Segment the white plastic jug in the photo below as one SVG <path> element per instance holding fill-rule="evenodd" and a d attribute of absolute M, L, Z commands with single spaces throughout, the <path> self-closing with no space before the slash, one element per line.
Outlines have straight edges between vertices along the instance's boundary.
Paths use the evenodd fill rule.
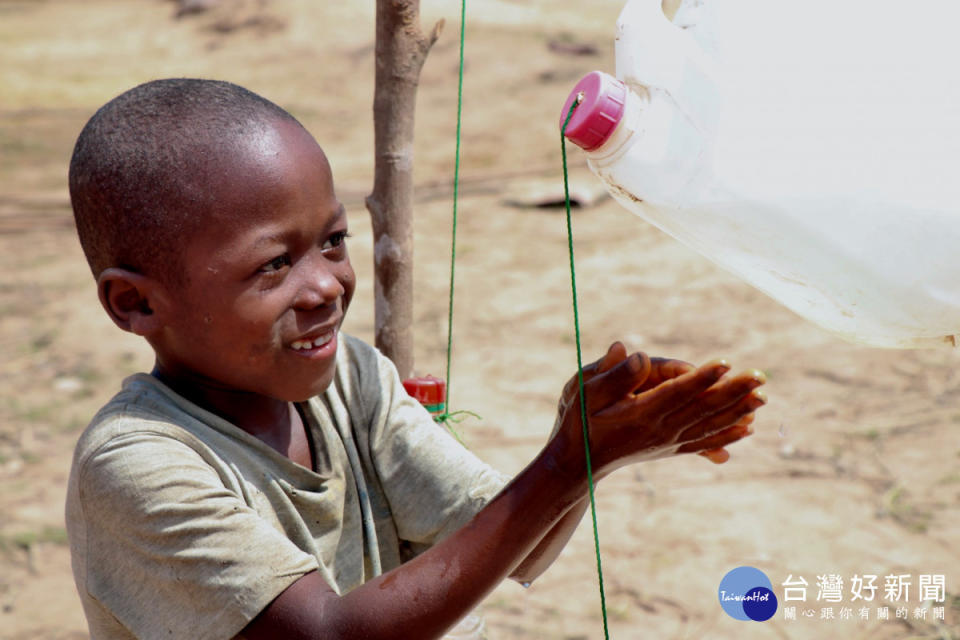
<path fill-rule="evenodd" d="M 960 51 L 954 32 L 960 8 L 950 0 L 932 0 L 919 9 L 895 0 L 684 0 L 672 22 L 663 15 L 660 0 L 630 0 L 617 20 L 616 77 L 593 71 L 575 87 L 560 115 L 563 124 L 575 99 L 581 99 L 565 131 L 568 138 L 586 150 L 589 166 L 624 206 L 811 321 L 848 340 L 883 347 L 956 345 L 960 331 L 960 86 L 955 80 Z"/>

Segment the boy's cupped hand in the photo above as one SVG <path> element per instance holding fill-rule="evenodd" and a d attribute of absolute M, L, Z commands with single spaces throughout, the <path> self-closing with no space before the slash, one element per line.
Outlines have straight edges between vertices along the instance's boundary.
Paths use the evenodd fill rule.
<path fill-rule="evenodd" d="M 601 359 L 584 367 L 583 371 L 593 473 L 599 478 L 624 465 L 684 453 L 697 453 L 717 463 L 725 462 L 730 457 L 725 447 L 751 434 L 754 412 L 766 403 L 766 397 L 759 387 L 767 381 L 761 371 L 751 370 L 735 375 L 727 375 L 731 368 L 726 361 L 718 360 L 697 367 L 679 360 L 649 357 L 639 352 L 628 355 L 625 346 L 617 341 Z M 565 452 L 575 457 L 579 451 L 581 467 L 584 455 L 578 378 L 576 374 L 565 386 L 561 396 L 554 436 L 562 440 Z"/>

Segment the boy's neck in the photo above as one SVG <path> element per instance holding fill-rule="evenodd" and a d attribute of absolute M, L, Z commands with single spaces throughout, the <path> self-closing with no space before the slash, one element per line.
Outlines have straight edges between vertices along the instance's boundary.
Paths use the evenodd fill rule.
<path fill-rule="evenodd" d="M 186 399 L 273 446 L 277 437 L 289 433 L 292 421 L 298 414 L 291 403 L 259 394 L 222 387 L 213 382 L 199 377 L 170 372 L 158 361 L 151 374 Z"/>

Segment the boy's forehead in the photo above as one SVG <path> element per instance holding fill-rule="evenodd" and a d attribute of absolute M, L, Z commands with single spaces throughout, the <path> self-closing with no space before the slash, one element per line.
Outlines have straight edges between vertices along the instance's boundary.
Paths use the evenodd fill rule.
<path fill-rule="evenodd" d="M 204 199 L 212 205 L 197 213 L 197 222 L 204 231 L 212 230 L 214 235 L 223 237 L 224 224 L 260 227 L 280 222 L 288 203 L 310 193 L 306 203 L 323 217 L 342 215 L 342 208 L 335 195 L 330 167 L 325 155 L 312 136 L 295 121 L 279 120 L 230 141 L 220 141 L 208 156 L 205 185 L 199 185 L 209 189 Z"/>
<path fill-rule="evenodd" d="M 296 122 L 277 121 L 246 134 L 227 144 L 217 145 L 216 152 L 209 155 L 208 170 L 210 189 L 218 191 L 217 200 L 256 206 L 257 201 L 285 195 L 308 184 L 329 193 L 333 198 L 333 181 L 330 167 L 325 154 L 310 134 Z"/>
<path fill-rule="evenodd" d="M 259 122 L 257 126 L 248 128 L 224 145 L 215 143 L 218 148 L 211 158 L 214 164 L 223 170 L 265 172 L 275 172 L 291 162 L 302 163 L 320 163 L 323 169 L 329 172 L 329 167 L 324 153 L 310 133 L 296 122 L 277 119 Z"/>

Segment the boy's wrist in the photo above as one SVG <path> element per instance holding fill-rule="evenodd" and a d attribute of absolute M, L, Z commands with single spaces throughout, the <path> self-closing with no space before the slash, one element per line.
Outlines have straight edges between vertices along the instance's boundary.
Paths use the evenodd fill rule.
<path fill-rule="evenodd" d="M 573 434 L 566 433 L 570 429 L 560 429 L 548 443 L 539 456 L 545 469 L 550 473 L 556 483 L 559 490 L 569 490 L 571 499 L 581 499 L 587 489 L 587 480 L 586 463 L 581 433 L 579 439 L 575 439 Z"/>

